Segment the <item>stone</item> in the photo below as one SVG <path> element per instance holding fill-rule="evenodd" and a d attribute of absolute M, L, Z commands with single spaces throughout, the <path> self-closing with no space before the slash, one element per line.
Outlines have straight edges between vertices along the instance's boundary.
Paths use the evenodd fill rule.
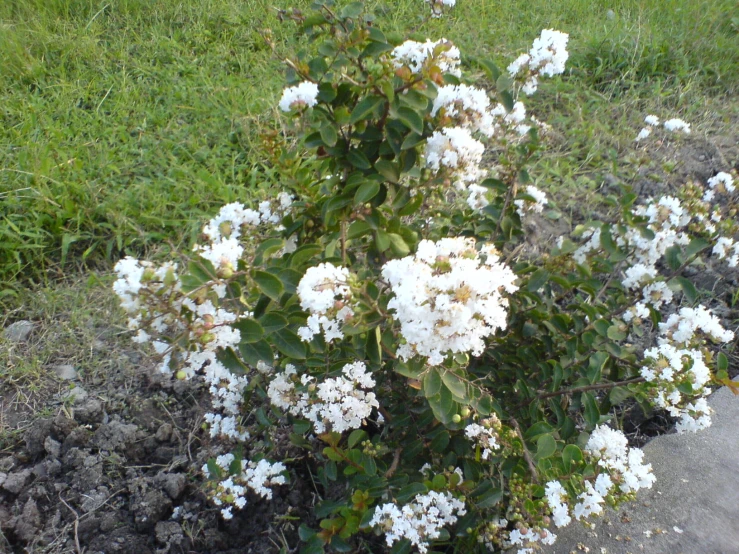
<path fill-rule="evenodd" d="M 73 380 L 77 379 L 77 371 L 74 366 L 66 364 L 56 365 L 51 368 L 58 377 L 63 380 Z"/>
<path fill-rule="evenodd" d="M 172 424 L 167 423 L 163 423 L 157 430 L 155 436 L 156 440 L 160 442 L 165 442 L 170 440 L 173 430 Z"/>
<path fill-rule="evenodd" d="M 32 542 L 36 537 L 41 526 L 41 516 L 35 500 L 29 498 L 24 507 L 21 515 L 15 519 L 14 530 L 16 536 L 23 541 L 28 542 Z"/>
<path fill-rule="evenodd" d="M 88 392 L 80 386 L 76 386 L 68 391 L 62 393 L 61 398 L 64 401 L 72 401 L 76 404 L 82 403 L 88 396 Z"/>
<path fill-rule="evenodd" d="M 126 446 L 132 444 L 135 440 L 138 427 L 132 424 L 125 424 L 119 421 L 113 421 L 106 425 L 102 425 L 94 434 L 91 441 L 94 445 L 103 450 L 115 450 Z"/>
<path fill-rule="evenodd" d="M 1 487 L 12 494 L 19 494 L 26 484 L 32 473 L 30 469 L 26 469 L 8 474 Z"/>
<path fill-rule="evenodd" d="M 102 421 L 104 415 L 102 403 L 98 399 L 92 398 L 88 398 L 74 407 L 74 415 L 75 419 L 82 423 L 98 423 Z"/>
<path fill-rule="evenodd" d="M 55 458 L 59 458 L 61 453 L 61 443 L 55 440 L 51 436 L 47 436 L 44 442 L 44 448 L 47 453 Z"/>
<path fill-rule="evenodd" d="M 608 509 L 604 517 L 592 519 L 596 527 L 591 531 L 574 521 L 566 528 L 553 530 L 559 535 L 554 547 L 559 552 L 579 551 L 576 546 L 581 543 L 593 552 L 615 554 L 643 552 L 652 553 L 707 554 L 737 552 L 739 537 L 739 435 L 736 431 L 736 423 L 739 419 L 739 397 L 734 396 L 729 388 L 725 387 L 712 394 L 708 402 L 714 410 L 712 426 L 697 433 L 675 434 L 656 437 L 644 446 L 645 463 L 651 463 L 657 480 L 652 489 L 639 491 L 635 502 L 624 504 L 618 512 Z"/>
<path fill-rule="evenodd" d="M 53 420 L 49 419 L 41 419 L 34 422 L 33 424 L 24 435 L 26 450 L 29 454 L 34 457 L 45 453 L 44 443 L 46 439 L 51 433 L 53 424 Z"/>
<path fill-rule="evenodd" d="M 185 489 L 186 481 L 184 474 L 170 473 L 163 473 L 157 476 L 156 480 L 159 485 L 167 494 L 172 500 L 176 500 L 181 496 Z"/>
<path fill-rule="evenodd" d="M 14 343 L 25 342 L 27 341 L 35 326 L 33 322 L 26 320 L 19 320 L 6 327 L 3 333 L 4 338 L 9 341 Z"/>

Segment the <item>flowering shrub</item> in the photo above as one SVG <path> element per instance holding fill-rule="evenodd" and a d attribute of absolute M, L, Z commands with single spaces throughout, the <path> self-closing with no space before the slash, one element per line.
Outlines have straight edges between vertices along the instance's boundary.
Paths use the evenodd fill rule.
<path fill-rule="evenodd" d="M 681 274 L 688 265 L 710 256 L 736 266 L 739 250 L 733 218 L 733 176 L 721 172 L 706 184 L 689 183 L 674 195 L 637 202 L 637 196 L 624 186 L 617 221 L 585 223 L 539 258 L 527 254 L 522 221 L 543 211 L 547 195 L 532 184 L 525 168 L 541 147 L 541 123 L 528 116 L 518 93 L 533 94 L 543 78 L 563 73 L 567 56 L 565 34 L 548 29 L 504 72 L 488 61 L 471 60 L 494 81 L 493 93 L 464 82 L 459 50 L 449 40 L 393 43 L 363 15 L 361 1 L 338 9 L 325 0 L 308 17 L 295 10 L 289 15 L 316 44 L 315 55 L 288 60 L 289 80 L 278 106 L 292 124 L 290 135 L 266 152 L 284 174 L 278 191 L 255 208 L 229 203 L 207 225 L 189 263 L 158 266 L 130 258 L 119 261 L 115 286 L 138 342 L 150 341 L 161 358 L 160 371 L 182 379 L 203 377 L 211 389 L 214 411 L 206 416 L 212 437 L 243 443 L 243 447 L 209 462 L 203 470 L 225 519 L 246 505 L 248 494 L 271 498 L 272 488 L 285 484 L 298 464 L 307 465 L 323 498 L 310 521 L 299 528 L 305 552 L 356 550 L 363 540 L 401 552 L 449 542 L 463 552 L 519 547 L 519 553 L 556 541 L 552 529 L 602 513 L 605 504 L 618 505 L 655 481 L 640 449 L 630 447 L 614 416 L 628 402 L 663 410 L 678 420 L 678 431 L 693 431 L 710 425 L 709 385 L 727 381 L 727 358 L 713 347 L 734 338 L 698 300 L 695 286 Z M 297 455 L 280 460 L 274 436 L 285 428 Z M 670 119 L 665 129 L 690 131 L 686 123 Z M 434 14 L 455 2 L 431 1 Z M 656 116 L 647 117 L 648 130 L 660 124 Z"/>

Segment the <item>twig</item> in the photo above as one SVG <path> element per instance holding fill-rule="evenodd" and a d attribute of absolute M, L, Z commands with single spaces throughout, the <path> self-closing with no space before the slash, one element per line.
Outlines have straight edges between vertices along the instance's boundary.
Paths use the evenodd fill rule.
<path fill-rule="evenodd" d="M 64 505 L 74 514 L 75 520 L 73 525 L 74 531 L 74 538 L 76 550 L 77 554 L 83 554 L 83 551 L 80 545 L 78 533 L 79 517 L 78 513 L 63 499 L 60 491 L 59 498 Z"/>
<path fill-rule="evenodd" d="M 522 443 L 523 453 L 525 459 L 528 465 L 530 471 L 532 475 L 532 480 L 537 484 L 539 484 L 538 474 L 532 457 L 527 447 L 519 424 L 515 418 L 509 418 L 516 432 Z"/>
<path fill-rule="evenodd" d="M 580 392 L 584 392 L 592 390 L 605 390 L 614 388 L 618 386 L 626 385 L 634 383 L 645 382 L 644 376 L 622 381 L 599 384 L 595 384 L 567 389 L 562 389 L 558 391 L 545 393 L 537 395 L 536 399 L 543 399 L 568 394 L 574 394 Z"/>
<path fill-rule="evenodd" d="M 395 451 L 393 459 L 391 465 L 385 473 L 384 477 L 389 478 L 393 476 L 397 469 L 400 461 L 400 456 L 402 451 L 402 447 L 398 447 Z"/>

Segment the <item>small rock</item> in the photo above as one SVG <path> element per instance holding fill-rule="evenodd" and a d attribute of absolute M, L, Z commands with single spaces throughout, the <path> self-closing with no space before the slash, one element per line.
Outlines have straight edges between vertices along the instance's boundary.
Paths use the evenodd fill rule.
<path fill-rule="evenodd" d="M 181 496 L 185 489 L 186 481 L 185 476 L 181 474 L 164 473 L 157 476 L 157 481 L 159 485 L 167 494 L 172 500 L 176 500 Z"/>
<path fill-rule="evenodd" d="M 91 433 L 89 430 L 83 427 L 75 427 L 69 434 L 64 441 L 62 450 L 66 454 L 71 448 L 81 448 L 86 446 L 90 439 Z"/>
<path fill-rule="evenodd" d="M 56 374 L 60 379 L 67 380 L 73 380 L 77 379 L 77 371 L 74 366 L 67 364 L 63 364 L 61 365 L 56 365 L 51 368 Z"/>
<path fill-rule="evenodd" d="M 35 539 L 41 526 L 41 516 L 36 503 L 32 498 L 29 498 L 24 507 L 21 515 L 16 519 L 14 527 L 15 535 L 24 542 L 30 542 Z"/>
<path fill-rule="evenodd" d="M 23 488 L 31 475 L 31 469 L 25 469 L 20 471 L 8 474 L 2 485 L 3 489 L 13 494 L 18 494 Z"/>
<path fill-rule="evenodd" d="M 61 395 L 61 399 L 64 401 L 73 401 L 77 404 L 82 403 L 88 396 L 87 391 L 83 388 L 79 386 L 75 386 L 74 388 L 66 392 Z"/>
<path fill-rule="evenodd" d="M 173 430 L 172 424 L 167 423 L 163 423 L 158 429 L 155 435 L 156 440 L 160 442 L 164 442 L 168 441 L 171 437 Z"/>
<path fill-rule="evenodd" d="M 140 532 L 148 532 L 154 529 L 155 525 L 166 516 L 165 514 L 171 512 L 172 506 L 172 502 L 165 494 L 158 490 L 152 490 L 141 496 L 135 494 L 132 504 L 131 509 L 134 515 L 135 528 Z"/>
<path fill-rule="evenodd" d="M 59 458 L 61 451 L 61 443 L 51 438 L 51 436 L 47 436 L 44 442 L 44 448 L 47 453 L 55 458 Z"/>
<path fill-rule="evenodd" d="M 102 404 L 98 399 L 90 398 L 75 406 L 74 411 L 74 415 L 75 419 L 82 423 L 98 423 L 102 421 L 103 417 L 103 409 Z"/>
<path fill-rule="evenodd" d="M 100 449 L 109 450 L 114 450 L 118 448 L 134 442 L 135 440 L 138 427 L 132 424 L 125 424 L 118 421 L 113 421 L 108 424 L 99 427 L 92 438 L 92 443 Z"/>
<path fill-rule="evenodd" d="M 91 491 L 84 495 L 85 499 L 80 506 L 82 510 L 86 513 L 97 509 L 103 505 L 109 497 L 110 492 L 108 488 L 104 486 L 100 486 L 97 490 Z"/>
<path fill-rule="evenodd" d="M 42 419 L 36 421 L 33 426 L 31 426 L 24 436 L 26 447 L 26 451 L 32 456 L 37 456 L 45 453 L 44 443 L 46 439 L 51 433 L 53 422 L 51 419 Z"/>
<path fill-rule="evenodd" d="M 161 521 L 156 524 L 155 529 L 155 535 L 158 543 L 171 549 L 175 546 L 181 547 L 182 544 L 185 538 L 180 524 L 173 521 Z"/>
<path fill-rule="evenodd" d="M 64 414 L 60 413 L 54 420 L 52 430 L 53 434 L 60 440 L 62 440 L 70 434 L 79 425 L 74 420 L 65 416 Z"/>
<path fill-rule="evenodd" d="M 102 516 L 100 523 L 100 531 L 104 533 L 108 533 L 114 529 L 115 529 L 118 524 L 120 516 L 116 513 L 107 513 Z"/>
<path fill-rule="evenodd" d="M 8 456 L 0 459 L 0 472 L 9 472 L 13 468 L 15 464 L 15 460 L 12 456 Z"/>
<path fill-rule="evenodd" d="M 6 328 L 3 334 L 6 339 L 11 342 L 26 342 L 35 326 L 33 322 L 26 320 L 21 320 L 13 323 Z"/>

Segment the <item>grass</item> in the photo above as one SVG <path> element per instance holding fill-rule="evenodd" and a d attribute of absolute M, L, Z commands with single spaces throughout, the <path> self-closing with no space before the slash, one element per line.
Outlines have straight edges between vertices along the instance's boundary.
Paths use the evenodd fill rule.
<path fill-rule="evenodd" d="M 5 0 L 0 6 L 0 106 L 0 283 L 0 299 L 17 304 L 22 287 L 47 283 L 86 266 L 107 267 L 121 255 L 187 247 L 194 240 L 204 218 L 223 203 L 251 198 L 261 189 L 277 188 L 259 154 L 259 134 L 274 125 L 276 100 L 283 85 L 282 67 L 259 33 L 268 28 L 282 55 L 306 47 L 290 23 L 279 23 L 277 8 L 306 7 L 308 0 Z M 469 54 L 489 56 L 502 63 L 527 46 L 543 27 L 570 32 L 571 67 L 564 79 L 545 86 L 529 105 L 563 137 L 553 154 L 541 161 L 539 170 L 567 196 L 582 192 L 582 187 L 597 188 L 598 172 L 613 171 L 613 158 L 630 147 L 644 113 L 678 114 L 700 126 L 735 120 L 737 103 L 726 102 L 739 91 L 739 25 L 733 0 L 528 1 L 461 0 L 448 18 L 422 22 L 426 9 L 421 0 L 367 1 L 383 26 L 401 32 L 420 24 L 418 37 L 446 35 Z"/>

